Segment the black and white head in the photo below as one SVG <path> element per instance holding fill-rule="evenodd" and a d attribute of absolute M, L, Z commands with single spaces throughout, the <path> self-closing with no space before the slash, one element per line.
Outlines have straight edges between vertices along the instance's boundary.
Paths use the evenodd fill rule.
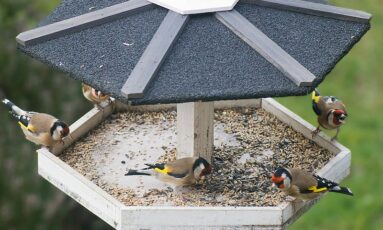
<path fill-rule="evenodd" d="M 63 138 L 68 135 L 70 131 L 68 125 L 65 123 L 59 120 L 58 120 L 54 122 L 50 130 L 50 135 L 51 135 L 53 140 L 59 141 Z"/>
<path fill-rule="evenodd" d="M 288 169 L 284 168 L 279 168 L 273 173 L 272 178 L 273 185 L 282 190 L 289 189 L 291 186 L 292 178 L 291 174 Z"/>
<path fill-rule="evenodd" d="M 194 176 L 197 180 L 201 180 L 205 179 L 205 176 L 209 174 L 211 174 L 212 170 L 212 166 L 204 158 L 200 157 L 196 159 L 193 165 L 193 170 Z"/>

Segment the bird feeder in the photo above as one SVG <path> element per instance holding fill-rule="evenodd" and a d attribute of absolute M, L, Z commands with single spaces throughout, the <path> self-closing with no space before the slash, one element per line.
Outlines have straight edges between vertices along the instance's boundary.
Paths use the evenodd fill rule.
<path fill-rule="evenodd" d="M 277 97 L 306 95 L 319 85 L 336 64 L 369 29 L 370 14 L 359 11 L 332 6 L 322 1 L 278 0 L 188 0 L 136 0 L 82 1 L 64 0 L 57 8 L 34 29 L 21 33 L 17 37 L 20 49 L 27 54 L 68 74 L 72 77 L 116 98 L 110 105 L 93 109 L 70 126 L 71 133 L 63 146 L 56 146 L 49 151 L 45 148 L 38 150 L 39 174 L 116 229 L 229 229 L 233 228 L 250 229 L 281 229 L 286 227 L 312 206 L 314 202 L 281 202 L 272 206 L 243 206 L 233 203 L 227 206 L 213 205 L 180 206 L 175 204 L 147 205 L 130 205 L 104 189 L 85 173 L 81 172 L 63 156 L 68 149 L 83 141 L 82 137 L 96 129 L 100 123 L 110 121 L 113 112 L 118 111 L 132 114 L 171 110 L 177 121 L 167 126 L 174 130 L 174 140 L 171 145 L 176 149 L 176 157 L 202 156 L 214 163 L 215 141 L 229 145 L 230 140 L 216 136 L 220 128 L 214 120 L 221 109 L 255 109 L 254 118 L 261 109 L 294 130 L 308 141 L 333 154 L 324 164 L 316 169 L 318 174 L 338 182 L 349 174 L 351 152 L 344 146 L 322 134 L 312 138 L 311 133 L 314 127 L 269 97 Z M 151 143 L 143 143 L 133 150 L 137 164 L 163 153 L 154 146 L 152 155 L 143 159 L 141 150 Z M 135 137 L 118 139 L 118 129 L 104 135 L 106 140 L 124 143 Z M 108 149 L 106 159 L 121 160 L 118 154 L 124 154 L 117 147 Z M 155 139 L 166 148 L 164 136 Z M 250 124 L 248 112 L 243 112 L 245 123 Z M 131 130 L 140 129 L 144 126 L 137 125 Z M 221 130 L 222 135 L 229 134 Z M 123 177 L 123 170 L 118 177 Z"/>

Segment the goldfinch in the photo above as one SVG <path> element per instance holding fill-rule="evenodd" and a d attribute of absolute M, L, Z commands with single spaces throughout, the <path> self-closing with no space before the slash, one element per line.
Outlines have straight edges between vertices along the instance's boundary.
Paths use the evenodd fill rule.
<path fill-rule="evenodd" d="M 336 135 L 330 140 L 333 140 L 337 138 L 341 125 L 344 124 L 346 119 L 348 115 L 344 104 L 340 100 L 333 96 L 321 96 L 317 90 L 312 91 L 312 106 L 314 111 L 318 117 L 318 125 L 317 129 L 312 132 L 313 137 L 320 132 L 320 127 L 331 130 L 336 128 Z"/>
<path fill-rule="evenodd" d="M 139 170 L 129 170 L 124 176 L 138 175 L 153 176 L 157 178 L 158 180 L 178 186 L 183 186 L 195 184 L 199 181 L 205 179 L 205 176 L 212 172 L 212 166 L 204 158 L 200 157 L 186 157 L 188 158 L 183 158 L 173 161 L 167 163 L 155 164 L 144 164 L 149 167 Z"/>
<path fill-rule="evenodd" d="M 38 145 L 49 147 L 53 146 L 57 143 L 62 141 L 62 139 L 70 133 L 69 128 L 67 124 L 48 114 L 26 111 L 24 111 L 7 99 L 5 99 L 2 101 L 9 109 L 11 114 L 17 119 L 20 126 L 22 130 L 25 135 L 26 139 Z"/>
<path fill-rule="evenodd" d="M 90 86 L 83 83 L 82 84 L 82 91 L 84 96 L 87 100 L 91 102 L 97 106 L 99 106 L 101 103 L 106 102 L 109 100 L 109 96 L 104 94 L 100 91 L 95 89 Z"/>
<path fill-rule="evenodd" d="M 350 189 L 346 187 L 342 187 L 336 183 L 326 179 L 310 173 L 300 169 L 295 169 L 279 168 L 272 174 L 272 179 L 273 185 L 280 189 L 287 195 L 303 200 L 311 200 L 316 198 L 326 192 L 333 192 L 340 193 L 348 195 L 353 196 L 353 194 Z"/>

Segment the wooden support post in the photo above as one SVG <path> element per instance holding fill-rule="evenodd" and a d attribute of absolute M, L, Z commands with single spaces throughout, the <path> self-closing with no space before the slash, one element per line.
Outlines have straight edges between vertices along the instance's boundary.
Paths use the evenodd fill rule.
<path fill-rule="evenodd" d="M 177 104 L 177 158 L 180 158 L 192 156 L 200 156 L 211 162 L 212 152 L 213 152 L 214 132 L 214 102 L 193 102 L 187 103 Z"/>

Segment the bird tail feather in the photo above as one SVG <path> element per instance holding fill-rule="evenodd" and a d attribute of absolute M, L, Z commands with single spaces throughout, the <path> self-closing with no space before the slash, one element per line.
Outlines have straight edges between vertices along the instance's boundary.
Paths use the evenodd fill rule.
<path fill-rule="evenodd" d="M 159 169 L 163 170 L 165 166 L 165 165 L 164 163 L 150 164 L 146 163 L 145 165 L 149 167 L 143 169 L 141 170 L 155 169 Z"/>
<path fill-rule="evenodd" d="M 345 187 L 337 186 L 333 188 L 329 191 L 332 192 L 334 192 L 343 194 L 353 196 L 353 195 L 352 191 L 349 188 Z"/>
<path fill-rule="evenodd" d="M 26 111 L 23 110 L 17 106 L 9 100 L 7 99 L 3 99 L 2 102 L 7 106 L 10 111 L 11 114 L 17 118 L 20 116 L 25 115 L 26 115 Z"/>
<path fill-rule="evenodd" d="M 150 176 L 151 174 L 146 172 L 142 172 L 138 170 L 134 170 L 130 169 L 125 175 L 125 176 L 138 175 L 145 175 Z"/>

